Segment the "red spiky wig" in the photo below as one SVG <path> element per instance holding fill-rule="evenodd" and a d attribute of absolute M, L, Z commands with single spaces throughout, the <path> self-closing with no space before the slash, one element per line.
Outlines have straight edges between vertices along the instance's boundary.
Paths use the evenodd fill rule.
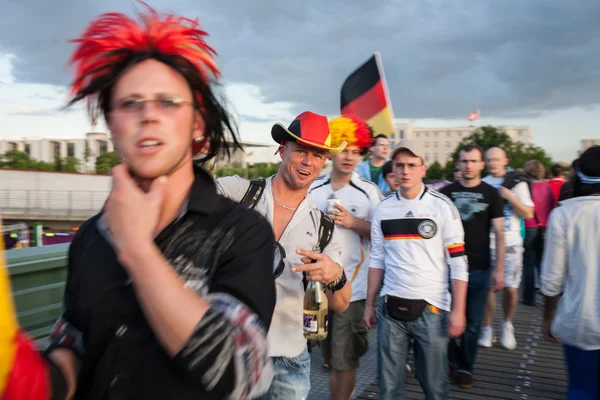
<path fill-rule="evenodd" d="M 365 122 L 355 117 L 343 115 L 333 119 L 329 123 L 331 138 L 331 146 L 335 147 L 340 143 L 344 141 L 347 143 L 347 146 L 358 146 L 363 154 L 365 152 L 370 148 L 373 141 L 372 130 Z"/>
<path fill-rule="evenodd" d="M 204 38 L 209 35 L 202 29 L 196 20 L 170 14 L 161 15 L 144 2 L 139 1 L 147 11 L 140 14 L 140 22 L 120 13 L 106 13 L 101 15 L 88 26 L 80 37 L 70 41 L 78 45 L 70 60 L 70 64 L 75 65 L 75 77 L 70 89 L 71 100 L 69 105 L 86 98 L 92 125 L 102 113 L 106 119 L 111 108 L 110 101 L 113 86 L 124 71 L 131 66 L 148 59 L 155 59 L 172 67 L 186 79 L 193 93 L 196 105 L 205 122 L 205 141 L 209 141 L 211 147 L 203 161 L 208 161 L 223 149 L 229 156 L 229 147 L 226 142 L 225 129 L 230 131 L 234 145 L 240 147 L 233 126 L 225 109 L 217 100 L 210 86 L 218 80 L 220 72 L 213 58 L 216 54 L 215 50 L 206 44 Z M 203 148 L 206 142 L 193 143 L 195 154 Z"/>

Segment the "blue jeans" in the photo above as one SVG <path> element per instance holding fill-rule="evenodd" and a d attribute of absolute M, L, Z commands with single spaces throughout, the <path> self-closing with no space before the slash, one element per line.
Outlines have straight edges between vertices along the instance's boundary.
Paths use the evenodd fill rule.
<path fill-rule="evenodd" d="M 472 374 L 478 348 L 477 344 L 480 333 L 480 329 L 483 319 L 485 306 L 487 302 L 488 294 L 490 289 L 491 269 L 484 270 L 478 269 L 470 269 L 466 303 L 466 328 L 464 333 L 461 337 L 460 344 L 454 339 L 450 339 L 449 350 L 449 360 L 450 364 L 455 365 L 458 371 Z"/>
<path fill-rule="evenodd" d="M 414 349 L 416 372 L 416 376 L 425 394 L 427 400 L 442 400 L 447 398 L 449 388 L 447 351 L 448 347 L 448 338 L 446 312 L 441 309 L 438 315 L 426 308 L 418 319 L 413 322 L 405 322 L 391 319 L 384 308 L 384 300 L 382 297 L 378 310 L 378 369 L 380 396 L 381 400 L 405 400 L 406 364 L 408 356 L 410 338 L 414 337 Z"/>
<path fill-rule="evenodd" d="M 569 345 L 565 345 L 565 356 L 568 373 L 568 389 L 567 400 L 600 400 L 600 350 L 585 351 Z"/>
<path fill-rule="evenodd" d="M 530 305 L 535 305 L 535 272 L 537 271 L 538 278 L 540 275 L 540 268 L 542 260 L 544 241 L 544 228 L 527 228 L 525 238 L 523 244 L 524 249 L 523 260 L 523 281 L 524 285 L 523 298 L 523 303 Z"/>
<path fill-rule="evenodd" d="M 265 400 L 303 400 L 307 399 L 310 389 L 310 355 L 306 349 L 298 356 L 293 358 L 279 357 L 272 358 L 274 366 L 274 376 L 270 387 L 267 393 L 258 399 Z"/>

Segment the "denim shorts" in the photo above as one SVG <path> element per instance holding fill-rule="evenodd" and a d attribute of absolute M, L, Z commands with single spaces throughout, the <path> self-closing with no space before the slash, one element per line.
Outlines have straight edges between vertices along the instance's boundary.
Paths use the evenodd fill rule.
<path fill-rule="evenodd" d="M 310 391 L 310 355 L 306 348 L 299 356 L 291 358 L 283 357 L 273 357 L 274 371 L 274 376 L 268 392 L 258 399 L 265 400 L 306 400 Z"/>

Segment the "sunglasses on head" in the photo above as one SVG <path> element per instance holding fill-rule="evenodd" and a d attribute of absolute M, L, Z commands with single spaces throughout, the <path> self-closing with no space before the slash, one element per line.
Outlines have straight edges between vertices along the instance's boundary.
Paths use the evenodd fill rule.
<path fill-rule="evenodd" d="M 284 248 L 279 242 L 275 242 L 274 265 L 274 278 L 278 278 L 282 274 L 285 267 L 285 263 L 286 253 Z"/>

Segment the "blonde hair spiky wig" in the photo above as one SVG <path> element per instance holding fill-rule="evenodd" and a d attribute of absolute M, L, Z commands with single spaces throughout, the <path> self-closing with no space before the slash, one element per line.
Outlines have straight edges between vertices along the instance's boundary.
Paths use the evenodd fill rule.
<path fill-rule="evenodd" d="M 343 115 L 333 119 L 329 123 L 329 128 L 331 136 L 331 145 L 334 147 L 345 141 L 348 146 L 356 146 L 360 148 L 361 152 L 364 152 L 370 148 L 373 141 L 372 135 L 372 131 L 366 123 L 352 116 L 343 116 Z"/>

